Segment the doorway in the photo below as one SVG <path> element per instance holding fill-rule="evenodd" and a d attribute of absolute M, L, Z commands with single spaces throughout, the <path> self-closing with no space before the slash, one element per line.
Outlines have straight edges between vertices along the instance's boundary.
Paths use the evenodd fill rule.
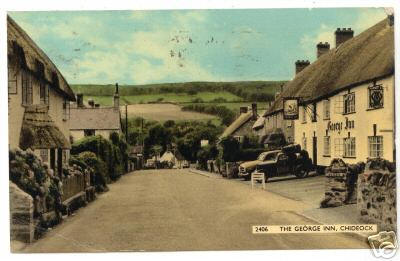
<path fill-rule="evenodd" d="M 316 166 L 317 166 L 317 138 L 315 135 L 313 138 L 313 165 Z"/>

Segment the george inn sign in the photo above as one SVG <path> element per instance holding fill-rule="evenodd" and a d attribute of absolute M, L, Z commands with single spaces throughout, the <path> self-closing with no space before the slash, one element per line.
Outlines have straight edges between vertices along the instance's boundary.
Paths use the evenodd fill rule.
<path fill-rule="evenodd" d="M 345 118 L 345 122 L 338 122 L 334 123 L 330 121 L 327 124 L 327 132 L 332 131 L 337 131 L 340 133 L 344 128 L 344 130 L 353 129 L 355 125 L 354 122 L 354 120 L 349 120 L 346 116 Z"/>

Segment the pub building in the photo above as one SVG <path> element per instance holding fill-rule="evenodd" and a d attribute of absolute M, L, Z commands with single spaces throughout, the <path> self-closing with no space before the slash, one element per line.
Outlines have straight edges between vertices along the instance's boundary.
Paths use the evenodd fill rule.
<path fill-rule="evenodd" d="M 395 161 L 395 141 L 394 52 L 394 28 L 389 17 L 354 37 L 354 32 L 349 28 L 338 28 L 335 33 L 336 39 L 336 47 L 331 49 L 325 48 L 324 52 L 319 52 L 322 43 L 317 45 L 317 60 L 300 71 L 293 80 L 287 83 L 281 96 L 275 103 L 273 107 L 265 116 L 269 116 L 283 112 L 283 100 L 292 97 L 298 101 L 298 120 L 284 119 L 282 121 L 293 122 L 294 142 L 300 144 L 303 149 L 307 150 L 315 166 L 327 167 L 334 158 L 341 158 L 347 163 L 365 162 L 367 158 L 373 158 L 380 157 L 390 161 Z"/>

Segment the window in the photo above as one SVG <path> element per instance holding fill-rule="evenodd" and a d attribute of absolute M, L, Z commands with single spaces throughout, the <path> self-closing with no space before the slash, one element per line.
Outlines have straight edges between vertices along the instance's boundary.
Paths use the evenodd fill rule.
<path fill-rule="evenodd" d="M 323 103 L 323 119 L 325 120 L 329 120 L 330 118 L 330 100 L 324 100 Z"/>
<path fill-rule="evenodd" d="M 355 93 L 350 93 L 343 96 L 344 104 L 344 109 L 343 113 L 346 114 L 355 112 Z"/>
<path fill-rule="evenodd" d="M 368 109 L 375 109 L 382 108 L 383 106 L 383 89 L 382 85 L 376 85 L 368 87 Z"/>
<path fill-rule="evenodd" d="M 344 138 L 344 157 L 355 157 L 356 148 L 355 137 L 347 137 L 349 138 Z"/>
<path fill-rule="evenodd" d="M 375 158 L 384 156 L 383 155 L 383 136 L 369 136 L 368 139 L 369 153 L 369 157 Z"/>
<path fill-rule="evenodd" d="M 317 120 L 317 107 L 316 103 L 312 103 L 310 107 L 311 107 L 311 118 L 312 122 L 316 122 Z"/>
<path fill-rule="evenodd" d="M 343 147 L 344 147 L 343 143 L 343 139 L 341 138 L 335 138 L 334 143 L 334 153 L 335 157 L 343 157 Z"/>
<path fill-rule="evenodd" d="M 70 105 L 68 100 L 66 99 L 64 99 L 63 104 L 63 120 L 68 120 L 70 117 Z"/>
<path fill-rule="evenodd" d="M 33 103 L 33 99 L 32 86 L 31 76 L 27 71 L 23 70 L 22 71 L 22 104 L 25 105 L 30 105 Z"/>
<path fill-rule="evenodd" d="M 343 112 L 343 97 L 345 96 L 341 95 L 337 95 L 339 96 L 336 96 L 334 106 L 334 112 L 337 114 L 342 114 Z"/>
<path fill-rule="evenodd" d="M 11 94 L 17 94 L 17 74 L 13 69 L 13 68 L 9 66 L 8 69 L 8 93 Z"/>
<path fill-rule="evenodd" d="M 307 150 L 307 139 L 308 138 L 304 137 L 302 139 L 302 148 L 303 150 Z"/>
<path fill-rule="evenodd" d="M 330 156 L 331 154 L 330 136 L 325 136 L 324 139 L 324 156 Z"/>
<path fill-rule="evenodd" d="M 40 152 L 40 156 L 43 162 L 48 162 L 48 149 L 41 149 Z"/>
<path fill-rule="evenodd" d="M 302 108 L 302 123 L 306 123 L 307 121 L 307 108 L 308 107 L 304 106 Z"/>
<path fill-rule="evenodd" d="M 87 136 L 94 136 L 95 134 L 95 130 L 91 129 L 87 129 L 85 131 L 84 129 L 84 134 L 85 138 Z"/>
<path fill-rule="evenodd" d="M 49 90 L 48 85 L 42 82 L 40 82 L 39 85 L 40 102 L 42 104 L 44 104 L 48 105 L 49 103 Z"/>

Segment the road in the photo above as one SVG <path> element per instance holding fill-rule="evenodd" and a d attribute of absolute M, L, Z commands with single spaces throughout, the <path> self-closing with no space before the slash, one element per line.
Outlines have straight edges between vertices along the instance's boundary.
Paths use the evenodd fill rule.
<path fill-rule="evenodd" d="M 263 224 L 275 225 L 286 224 L 314 224 L 314 222 L 299 215 L 302 209 L 310 207 L 304 203 L 270 192 L 252 188 L 248 185 L 225 179 L 215 179 L 192 173 L 186 170 L 145 170 L 127 174 L 115 183 L 110 185 L 110 191 L 101 195 L 86 207 L 79 210 L 36 242 L 24 248 L 22 252 L 94 252 L 117 251 L 162 251 L 185 250 L 245 250 L 278 249 L 341 248 L 368 248 L 367 244 L 356 237 L 342 234 L 314 234 L 305 236 L 304 234 L 259 234 L 255 235 L 251 233 L 251 226 Z"/>

